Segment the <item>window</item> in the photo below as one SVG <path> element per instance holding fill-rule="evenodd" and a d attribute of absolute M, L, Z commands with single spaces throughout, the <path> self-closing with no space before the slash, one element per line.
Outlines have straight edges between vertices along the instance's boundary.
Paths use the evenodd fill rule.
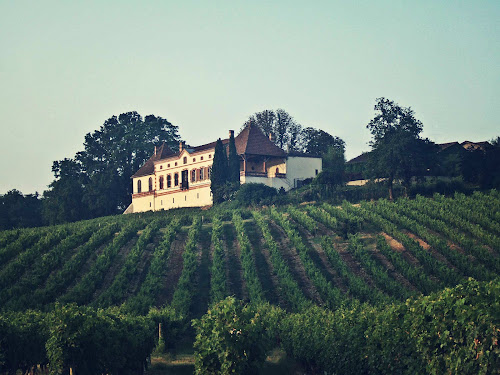
<path fill-rule="evenodd" d="M 277 166 L 275 173 L 278 174 L 279 174 L 279 169 Z"/>
<path fill-rule="evenodd" d="M 200 160 L 203 161 L 204 159 L 203 155 L 202 157 L 201 155 Z"/>
<path fill-rule="evenodd" d="M 150 202 L 149 204 L 151 208 L 152 204 L 152 203 Z"/>
<path fill-rule="evenodd" d="M 187 201 L 187 196 L 185 194 L 185 201 Z"/>
<path fill-rule="evenodd" d="M 315 170 L 315 175 L 318 175 L 318 169 Z"/>
<path fill-rule="evenodd" d="M 208 169 L 207 174 L 207 178 L 209 179 L 211 178 L 212 168 L 211 166 L 206 169 Z"/>
<path fill-rule="evenodd" d="M 149 191 L 152 191 L 153 190 L 153 186 L 152 177 L 150 177 L 149 180 L 149 185 L 148 183 L 149 188 Z"/>
<path fill-rule="evenodd" d="M 208 155 L 209 159 L 211 158 L 211 154 Z"/>
<path fill-rule="evenodd" d="M 197 193 L 197 199 L 199 199 L 199 193 Z"/>
<path fill-rule="evenodd" d="M 169 175 L 171 174 L 167 175 L 167 188 L 170 188 L 171 186 L 171 175 Z"/>
<path fill-rule="evenodd" d="M 196 158 L 193 158 L 193 162 L 196 162 Z"/>
<path fill-rule="evenodd" d="M 196 177 L 197 181 L 200 181 L 200 169 L 196 169 Z"/>
<path fill-rule="evenodd" d="M 175 203 L 175 198 L 173 198 L 173 203 Z"/>
<path fill-rule="evenodd" d="M 178 163 L 176 161 L 174 165 L 177 166 Z"/>
<path fill-rule="evenodd" d="M 201 168 L 200 171 L 200 180 L 204 180 L 204 168 Z"/>
<path fill-rule="evenodd" d="M 160 176 L 159 181 L 159 188 L 160 190 L 164 189 L 164 176 Z"/>
<path fill-rule="evenodd" d="M 178 186 L 179 184 L 179 177 L 178 173 L 175 173 L 174 176 L 174 186 Z"/>
<path fill-rule="evenodd" d="M 191 171 L 191 182 L 195 182 L 196 180 L 196 173 L 194 169 L 192 170 Z"/>
<path fill-rule="evenodd" d="M 164 166 L 160 165 L 160 169 L 164 168 L 162 167 Z"/>
<path fill-rule="evenodd" d="M 141 182 L 141 180 L 138 180 L 137 185 L 137 193 L 141 193 L 142 189 Z"/>
<path fill-rule="evenodd" d="M 186 164 L 187 162 L 187 157 L 184 157 L 183 160 L 183 164 Z"/>
<path fill-rule="evenodd" d="M 167 164 L 167 167 L 170 168 L 170 164 Z"/>

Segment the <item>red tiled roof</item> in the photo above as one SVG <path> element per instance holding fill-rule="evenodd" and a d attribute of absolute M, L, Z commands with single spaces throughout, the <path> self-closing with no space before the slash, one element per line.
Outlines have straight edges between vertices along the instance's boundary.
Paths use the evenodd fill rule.
<path fill-rule="evenodd" d="M 260 155 L 282 157 L 286 156 L 285 152 L 266 137 L 258 127 L 253 125 L 247 125 L 235 138 L 235 144 L 238 155 Z M 165 143 L 156 150 L 156 155 L 154 155 L 131 177 L 139 177 L 152 174 L 154 173 L 154 165 L 156 161 L 162 160 L 168 158 L 174 158 L 180 155 L 180 151 L 173 152 Z M 216 142 L 213 142 L 202 145 L 193 147 L 186 144 L 185 149 L 190 153 L 214 149 Z M 229 138 L 222 140 L 223 145 L 229 144 Z"/>
<path fill-rule="evenodd" d="M 162 145 L 156 148 L 156 154 L 153 154 L 146 162 L 131 178 L 138 177 L 153 174 L 154 172 L 154 162 L 158 160 L 167 158 L 175 154 L 164 142 Z"/>
<path fill-rule="evenodd" d="M 281 157 L 285 157 L 286 155 L 284 151 L 267 138 L 257 126 L 250 124 L 245 127 L 235 138 L 235 142 L 237 154 L 241 155 L 245 154 L 250 155 L 260 155 Z"/>

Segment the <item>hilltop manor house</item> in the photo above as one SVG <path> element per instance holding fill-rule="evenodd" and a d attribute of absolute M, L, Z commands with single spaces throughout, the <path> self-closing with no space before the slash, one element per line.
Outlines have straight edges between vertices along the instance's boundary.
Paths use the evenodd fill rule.
<path fill-rule="evenodd" d="M 216 142 L 194 147 L 187 146 L 182 141 L 176 153 L 164 144 L 159 147 L 155 147 L 154 153 L 138 171 L 132 176 L 133 184 L 132 202 L 124 213 L 165 210 L 183 207 L 198 207 L 212 205 L 211 184 L 210 176 Z M 277 189 L 284 188 L 285 192 L 292 188 L 300 186 L 303 180 L 314 177 L 321 171 L 322 161 L 320 157 L 296 152 L 286 152 L 277 146 L 255 125 L 247 125 L 235 138 L 236 149 L 240 159 L 240 183 L 261 183 Z M 229 138 L 221 141 L 226 149 L 229 143 Z M 229 135 L 235 134 L 231 129 Z"/>

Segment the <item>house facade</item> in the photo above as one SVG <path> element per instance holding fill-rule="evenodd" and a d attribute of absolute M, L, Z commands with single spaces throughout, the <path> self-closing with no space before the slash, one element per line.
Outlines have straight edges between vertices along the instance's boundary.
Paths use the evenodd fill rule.
<path fill-rule="evenodd" d="M 156 147 L 153 155 L 132 177 L 133 188 L 132 203 L 124 213 L 165 210 L 183 207 L 199 207 L 212 205 L 212 197 L 210 187 L 211 182 L 210 177 L 216 141 L 207 144 L 195 147 L 187 146 L 183 143 L 179 143 L 179 149 L 174 151 L 164 144 L 160 147 Z M 235 138 L 236 151 L 240 159 L 240 183 L 262 183 L 268 186 L 287 191 L 300 185 L 303 180 L 315 177 L 321 170 L 322 161 L 320 157 L 299 153 L 287 153 L 277 146 L 254 125 L 248 125 Z M 229 138 L 221 140 L 226 150 L 229 143 Z"/>

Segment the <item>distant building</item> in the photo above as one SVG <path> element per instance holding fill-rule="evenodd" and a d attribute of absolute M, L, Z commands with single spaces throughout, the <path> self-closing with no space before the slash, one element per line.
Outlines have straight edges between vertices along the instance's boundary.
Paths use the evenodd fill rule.
<path fill-rule="evenodd" d="M 195 147 L 187 146 L 181 142 L 178 150 L 174 151 L 164 144 L 155 148 L 154 154 L 132 177 L 133 188 L 132 203 L 124 213 L 165 210 L 183 207 L 199 207 L 211 205 L 212 201 L 210 186 L 210 176 L 216 142 Z M 314 177 L 321 172 L 322 164 L 321 157 L 300 153 L 293 152 L 287 153 L 277 146 L 255 125 L 247 125 L 235 138 L 235 142 L 237 153 L 240 159 L 240 183 L 262 183 L 268 186 L 278 189 L 282 188 L 286 191 L 298 186 L 306 179 Z M 229 138 L 221 141 L 227 150 Z"/>
<path fill-rule="evenodd" d="M 465 141 L 461 143 L 455 141 L 446 143 L 438 144 L 438 160 L 439 168 L 433 172 L 443 175 L 458 175 L 460 172 L 460 158 L 469 151 L 479 150 L 484 151 L 491 147 L 491 145 L 488 141 L 476 142 Z M 346 162 L 345 172 L 348 185 L 363 185 L 368 182 L 368 178 L 365 174 L 365 168 L 370 156 L 370 152 L 365 152 L 360 155 Z"/>

